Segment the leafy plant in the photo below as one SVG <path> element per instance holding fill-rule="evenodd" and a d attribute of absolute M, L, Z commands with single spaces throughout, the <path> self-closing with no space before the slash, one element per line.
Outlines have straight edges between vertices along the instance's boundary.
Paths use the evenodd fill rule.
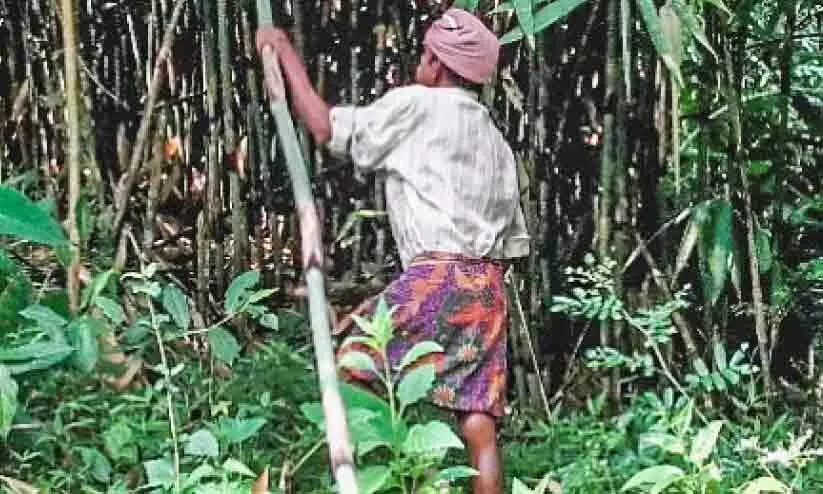
<path fill-rule="evenodd" d="M 343 392 L 353 438 L 358 457 L 370 457 L 382 460 L 363 469 L 359 474 L 361 493 L 366 494 L 396 491 L 419 493 L 435 493 L 437 485 L 476 475 L 475 470 L 462 466 L 439 469 L 448 451 L 454 449 L 463 449 L 463 443 L 447 424 L 436 420 L 421 424 L 409 424 L 407 417 L 409 408 L 428 395 L 435 381 L 435 367 L 427 363 L 415 365 L 421 358 L 444 350 L 437 343 L 426 341 L 417 344 L 408 351 L 394 369 L 389 365 L 379 366 L 367 353 L 355 351 L 349 352 L 339 362 L 340 367 L 373 373 L 382 384 L 387 396 L 387 401 L 351 385 L 343 385 Z M 384 362 L 389 362 L 387 350 L 394 331 L 390 309 L 382 297 L 371 321 L 355 316 L 355 321 L 366 335 L 348 337 L 343 345 L 356 343 L 364 345 L 379 354 Z M 319 403 L 304 405 L 303 411 L 307 418 L 322 428 L 324 423 Z"/>

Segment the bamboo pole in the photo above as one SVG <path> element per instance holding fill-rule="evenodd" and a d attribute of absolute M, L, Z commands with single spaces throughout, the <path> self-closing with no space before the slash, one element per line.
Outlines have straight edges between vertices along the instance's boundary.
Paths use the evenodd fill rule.
<path fill-rule="evenodd" d="M 280 141 L 286 156 L 286 162 L 291 179 L 295 202 L 299 214 L 305 276 L 309 294 L 310 316 L 328 442 L 333 473 L 342 494 L 358 494 L 352 450 L 350 443 L 344 406 L 339 390 L 331 339 L 331 335 L 325 296 L 324 277 L 321 267 L 323 260 L 322 252 L 315 252 L 320 242 L 320 228 L 311 192 L 306 165 L 287 105 L 282 76 L 276 54 L 269 46 L 263 52 L 264 75 L 270 95 L 270 110 L 276 121 Z M 269 0 L 257 0 L 258 20 L 261 24 L 273 22 Z"/>
<path fill-rule="evenodd" d="M 80 234 L 77 222 L 76 208 L 79 201 L 81 190 L 80 150 L 79 97 L 79 77 L 77 61 L 78 53 L 76 34 L 76 19 L 73 0 L 61 0 L 62 18 L 62 29 L 64 49 L 66 114 L 68 145 L 68 218 L 67 222 L 69 237 L 71 244 L 71 261 L 68 272 L 68 289 L 71 312 L 77 312 L 80 303 L 79 264 L 80 254 L 79 250 L 80 240 Z"/>
<path fill-rule="evenodd" d="M 163 73 L 161 69 L 166 60 L 171 53 L 171 47 L 175 29 L 185 4 L 187 0 L 177 0 L 169 23 L 166 28 L 160 51 L 154 64 L 154 70 L 144 107 L 143 115 L 129 162 L 129 167 L 122 179 L 122 182 L 116 195 L 116 214 L 114 224 L 114 232 L 118 231 L 122 225 L 128 206 L 128 200 L 142 162 L 143 149 L 148 139 L 150 124 L 158 95 Z"/>

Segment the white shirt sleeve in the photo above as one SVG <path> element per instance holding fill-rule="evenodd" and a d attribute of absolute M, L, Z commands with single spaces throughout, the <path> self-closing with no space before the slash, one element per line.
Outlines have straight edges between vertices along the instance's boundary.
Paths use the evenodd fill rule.
<path fill-rule="evenodd" d="M 327 146 L 332 155 L 342 158 L 351 158 L 355 165 L 363 171 L 374 171 L 384 167 L 386 157 L 399 147 L 400 143 L 422 120 L 424 106 L 418 103 L 418 93 L 405 88 L 392 90 L 369 106 L 335 106 L 330 111 L 331 139 Z"/>

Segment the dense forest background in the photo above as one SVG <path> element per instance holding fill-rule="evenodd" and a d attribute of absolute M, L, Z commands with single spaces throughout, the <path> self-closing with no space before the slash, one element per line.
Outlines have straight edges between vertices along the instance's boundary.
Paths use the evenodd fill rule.
<path fill-rule="evenodd" d="M 511 269 L 511 412 L 503 426 L 508 481 L 514 492 L 617 492 L 621 488 L 671 492 L 815 492 L 823 487 L 818 399 L 823 395 L 820 327 L 823 322 L 823 173 L 823 6 L 814 0 L 494 0 L 457 1 L 482 17 L 504 42 L 498 76 L 482 95 L 519 161 L 522 197 L 533 239 L 532 254 Z M 331 492 L 307 306 L 300 264 L 300 237 L 290 179 L 253 44 L 258 5 L 246 0 L 0 0 L 0 396 L 0 483 L 7 492 Z M 451 2 L 368 0 L 272 1 L 276 22 L 289 28 L 318 89 L 328 102 L 368 104 L 394 87 L 410 83 L 425 26 Z M 385 285 L 399 269 L 379 178 L 355 176 L 350 163 L 334 161 L 297 128 L 324 232 L 329 312 L 341 314 Z M 365 492 L 460 492 L 468 473 L 457 437 L 421 454 L 406 443 L 375 448 L 364 403 L 344 390 Z M 435 435 L 448 420 L 421 406 L 402 418 Z"/>

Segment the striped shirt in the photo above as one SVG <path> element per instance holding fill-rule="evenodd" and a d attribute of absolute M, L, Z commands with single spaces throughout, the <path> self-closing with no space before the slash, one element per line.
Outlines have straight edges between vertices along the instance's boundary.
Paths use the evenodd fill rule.
<path fill-rule="evenodd" d="M 473 257 L 511 259 L 529 255 L 529 238 L 520 201 L 516 163 L 511 149 L 493 123 L 488 111 L 471 92 L 458 88 L 432 88 L 415 85 L 392 90 L 369 106 L 337 106 L 331 109 L 331 140 L 327 145 L 332 155 L 351 159 L 360 171 L 384 173 L 386 208 L 403 267 L 407 267 L 416 256 L 428 251 L 437 251 Z"/>

